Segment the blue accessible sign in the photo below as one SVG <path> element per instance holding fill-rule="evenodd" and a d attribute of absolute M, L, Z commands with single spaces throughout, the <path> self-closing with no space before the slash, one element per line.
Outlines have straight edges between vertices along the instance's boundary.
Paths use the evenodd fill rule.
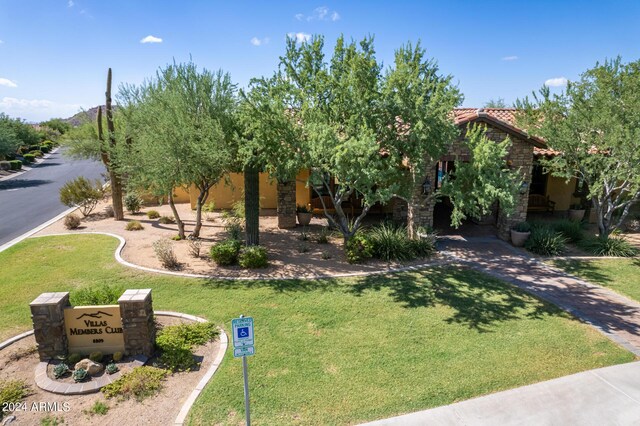
<path fill-rule="evenodd" d="M 234 357 L 250 356 L 254 354 L 254 347 L 253 317 L 243 317 L 241 318 L 232 319 L 232 335 L 234 350 Z"/>

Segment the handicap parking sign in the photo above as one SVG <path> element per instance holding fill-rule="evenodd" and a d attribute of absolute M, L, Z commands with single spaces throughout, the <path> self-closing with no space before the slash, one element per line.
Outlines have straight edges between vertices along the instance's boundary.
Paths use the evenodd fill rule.
<path fill-rule="evenodd" d="M 232 330 L 233 344 L 234 348 L 250 346 L 254 346 L 253 318 L 249 317 L 244 318 L 237 318 L 232 320 Z"/>
<path fill-rule="evenodd" d="M 241 327 L 237 328 L 237 337 L 240 338 L 245 338 L 249 336 L 249 328 L 247 327 Z"/>

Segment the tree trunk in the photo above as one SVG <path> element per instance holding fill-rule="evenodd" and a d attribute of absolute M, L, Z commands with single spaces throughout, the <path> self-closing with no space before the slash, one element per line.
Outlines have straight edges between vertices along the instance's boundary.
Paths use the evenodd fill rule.
<path fill-rule="evenodd" d="M 206 189 L 201 189 L 196 201 L 196 222 L 195 227 L 193 231 L 190 236 L 193 238 L 199 238 L 200 231 L 202 226 L 202 208 L 205 201 L 208 197 L 208 193 L 209 191 L 208 186 L 205 186 Z"/>
<path fill-rule="evenodd" d="M 110 165 L 109 170 L 111 183 L 112 201 L 114 212 L 114 220 L 124 220 L 123 195 L 121 177 L 117 171 L 117 167 L 110 157 Z M 111 68 L 108 69 L 107 84 L 105 95 L 106 100 L 105 105 L 108 137 L 110 149 L 114 149 L 116 145 L 111 93 L 112 81 L 112 71 Z"/>
<path fill-rule="evenodd" d="M 170 207 L 172 211 L 178 227 L 178 235 L 180 239 L 185 239 L 184 223 L 181 219 L 175 206 L 173 195 L 173 191 L 171 190 L 168 195 L 168 200 Z"/>
<path fill-rule="evenodd" d="M 259 170 L 255 165 L 249 165 L 245 167 L 244 174 L 245 209 L 245 222 L 246 244 L 248 246 L 259 246 Z"/>
<path fill-rule="evenodd" d="M 112 202 L 112 206 L 114 211 L 114 220 L 124 220 L 123 196 L 122 189 L 122 184 L 121 180 L 119 176 L 116 172 L 109 168 L 110 183 L 111 187 Z"/>

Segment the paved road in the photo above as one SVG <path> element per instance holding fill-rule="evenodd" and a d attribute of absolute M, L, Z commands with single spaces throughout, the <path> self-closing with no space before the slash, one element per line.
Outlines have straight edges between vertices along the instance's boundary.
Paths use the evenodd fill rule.
<path fill-rule="evenodd" d="M 99 178 L 104 171 L 103 165 L 98 162 L 87 160 L 75 160 L 64 155 L 64 150 L 59 150 L 34 168 L 19 176 L 8 180 L 0 181 L 0 246 L 60 214 L 68 208 L 59 202 L 59 189 L 67 181 L 81 175 L 91 179 Z"/>

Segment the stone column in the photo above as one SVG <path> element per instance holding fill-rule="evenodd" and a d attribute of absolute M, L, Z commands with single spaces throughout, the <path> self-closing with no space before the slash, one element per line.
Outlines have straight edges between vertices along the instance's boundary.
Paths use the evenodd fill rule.
<path fill-rule="evenodd" d="M 70 305 L 68 292 L 58 292 L 54 293 L 43 293 L 30 303 L 31 316 L 33 324 L 34 334 L 36 340 L 39 357 L 41 361 L 46 361 L 59 355 L 66 355 L 68 344 L 65 330 L 64 315 L 64 309 Z"/>
<path fill-rule="evenodd" d="M 431 184 L 430 193 L 431 196 L 435 188 L 436 174 L 435 164 L 432 164 L 427 170 L 425 178 L 415 183 L 407 211 L 407 222 L 413 222 L 414 227 L 425 227 L 432 228 L 433 226 L 435 199 L 432 197 L 423 194 L 423 184 L 425 179 L 428 178 Z"/>
<path fill-rule="evenodd" d="M 285 228 L 296 228 L 296 181 L 289 181 L 282 183 L 278 180 L 277 187 L 277 209 L 278 227 L 282 229 Z"/>
<path fill-rule="evenodd" d="M 397 224 L 406 225 L 407 221 L 407 203 L 403 199 L 397 198 L 392 198 L 393 206 L 393 221 Z"/>
<path fill-rule="evenodd" d="M 126 290 L 122 296 L 118 299 L 122 321 L 125 352 L 128 355 L 137 355 L 141 354 L 150 357 L 154 354 L 154 348 L 156 331 L 154 322 L 151 292 L 151 289 L 141 289 L 137 290 Z"/>

